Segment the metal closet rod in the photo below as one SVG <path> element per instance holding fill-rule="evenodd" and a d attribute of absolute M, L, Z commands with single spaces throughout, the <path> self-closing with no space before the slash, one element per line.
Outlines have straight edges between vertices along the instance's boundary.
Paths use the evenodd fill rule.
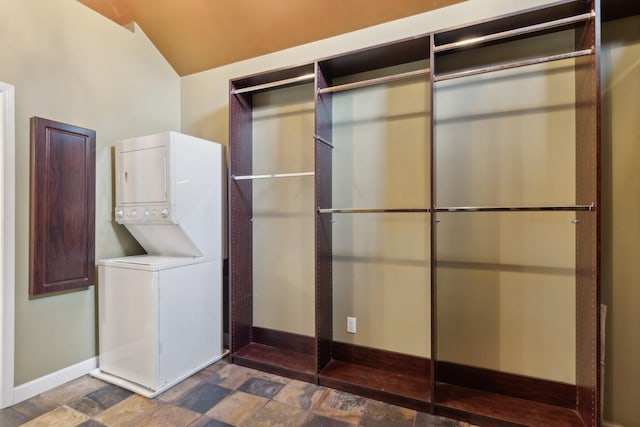
<path fill-rule="evenodd" d="M 588 49 L 561 54 L 554 55 L 504 64 L 486 67 L 453 73 L 434 76 L 434 82 L 442 81 L 471 76 L 486 73 L 504 70 L 554 61 L 590 55 L 594 52 L 593 48 Z"/>
<path fill-rule="evenodd" d="M 473 38 L 450 43 L 434 47 L 434 52 L 440 52 L 458 48 L 512 37 L 532 33 L 588 20 L 595 16 L 595 12 L 588 12 L 583 14 L 529 26 Z"/>
<path fill-rule="evenodd" d="M 419 208 L 397 209 L 373 208 L 344 208 L 328 209 L 318 208 L 318 213 L 321 214 L 346 213 L 429 213 L 431 210 L 428 208 Z"/>
<path fill-rule="evenodd" d="M 450 207 L 436 207 L 432 209 L 426 208 L 387 209 L 383 208 L 318 208 L 317 211 L 320 214 L 347 213 L 418 213 L 441 212 L 507 212 L 530 211 L 534 212 L 547 211 L 594 211 L 596 207 L 595 202 L 588 205 L 559 205 L 551 206 L 547 205 L 531 206 L 478 206 L 474 207 L 470 206 Z"/>
<path fill-rule="evenodd" d="M 536 211 L 594 211 L 596 207 L 595 203 L 591 203 L 590 205 L 576 205 L 534 206 L 492 206 L 474 207 L 470 206 L 458 207 L 435 207 L 433 212 L 501 212 Z"/>
<path fill-rule="evenodd" d="M 422 69 L 406 72 L 376 78 L 339 85 L 318 89 L 319 94 L 336 92 L 349 90 L 357 88 L 370 86 L 385 83 L 387 82 L 401 80 L 424 75 L 428 75 L 430 72 L 430 67 Z"/>
<path fill-rule="evenodd" d="M 324 144 L 331 148 L 334 148 L 333 144 L 329 141 L 323 138 L 316 134 L 317 135 L 313 135 L 313 137 L 315 140 Z"/>
<path fill-rule="evenodd" d="M 300 172 L 298 173 L 283 173 L 273 174 L 251 175 L 245 175 L 239 176 L 231 175 L 232 179 L 236 181 L 241 180 L 269 179 L 274 178 L 284 178 L 295 177 L 310 176 L 314 176 L 316 172 Z"/>
<path fill-rule="evenodd" d="M 313 80 L 315 78 L 315 74 L 311 73 L 291 78 L 285 79 L 244 88 L 236 89 L 235 88 L 231 90 L 231 94 L 240 94 L 255 91 L 267 89 L 292 84 L 309 80 Z"/>

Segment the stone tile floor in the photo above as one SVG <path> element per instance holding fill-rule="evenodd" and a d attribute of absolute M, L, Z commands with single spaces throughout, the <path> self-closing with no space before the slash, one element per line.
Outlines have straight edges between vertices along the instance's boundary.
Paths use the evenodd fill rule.
<path fill-rule="evenodd" d="M 179 427 L 185 426 L 198 427 L 290 427 L 298 426 L 321 427 L 424 427 L 428 426 L 449 427 L 463 427 L 467 424 L 391 405 L 335 390 L 281 377 L 234 365 L 222 360 L 183 381 L 153 399 L 148 399 L 89 376 L 84 376 L 18 404 L 0 411 L 0 427 L 24 426 L 31 427 L 101 427 L 156 426 Z"/>

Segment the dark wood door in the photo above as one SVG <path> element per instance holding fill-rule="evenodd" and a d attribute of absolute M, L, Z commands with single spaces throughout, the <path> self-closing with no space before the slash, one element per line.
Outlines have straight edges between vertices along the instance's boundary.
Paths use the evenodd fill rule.
<path fill-rule="evenodd" d="M 95 274 L 95 131 L 36 117 L 31 118 L 31 195 L 30 218 L 30 295 L 37 296 L 87 287 L 94 284 Z"/>

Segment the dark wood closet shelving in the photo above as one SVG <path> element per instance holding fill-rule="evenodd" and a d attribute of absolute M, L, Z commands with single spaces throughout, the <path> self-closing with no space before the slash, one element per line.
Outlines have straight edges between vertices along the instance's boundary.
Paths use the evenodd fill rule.
<path fill-rule="evenodd" d="M 230 212 L 230 261 L 231 337 L 232 359 L 234 363 L 253 368 L 310 382 L 316 382 L 315 339 L 282 331 L 272 330 L 255 326 L 253 320 L 253 255 L 252 250 L 253 228 L 253 179 L 236 179 L 232 177 L 250 177 L 253 173 L 252 148 L 252 112 L 254 95 L 268 90 L 279 89 L 312 82 L 314 75 L 314 64 L 304 64 L 299 66 L 254 75 L 235 80 L 230 83 L 230 161 L 231 180 L 229 178 Z"/>
<path fill-rule="evenodd" d="M 500 394 L 491 393 L 481 390 L 447 384 L 438 384 L 436 386 L 436 399 L 434 403 L 434 413 L 442 416 L 459 419 L 473 424 L 494 426 L 498 425 L 511 426 L 515 425 L 534 426 L 584 426 L 585 424 L 576 410 L 541 403 L 533 401 Z"/>
<path fill-rule="evenodd" d="M 257 327 L 252 327 L 252 341 L 234 352 L 233 357 L 235 363 L 248 367 L 308 382 L 315 382 L 316 371 L 314 339 L 310 337 Z"/>
<path fill-rule="evenodd" d="M 235 363 L 399 405 L 480 425 L 575 426 L 598 426 L 601 419 L 600 394 L 599 188 L 599 110 L 600 0 L 563 0 L 488 20 L 387 43 L 318 60 L 314 62 L 230 80 L 230 230 L 231 360 Z M 429 358 L 339 342 L 333 335 L 333 263 L 332 208 L 343 208 L 357 217 L 357 209 L 347 206 L 332 206 L 333 97 L 336 92 L 408 78 L 428 80 L 427 102 L 432 117 L 438 108 L 437 91 L 441 81 L 493 72 L 570 58 L 575 78 L 575 166 L 575 199 L 563 204 L 518 205 L 438 206 L 434 153 L 436 125 L 431 117 L 429 141 L 431 169 L 427 184 L 431 189 L 430 205 L 424 208 L 425 219 L 431 227 L 431 279 L 424 285 L 431 295 L 431 354 Z M 458 364 L 439 359 L 438 311 L 437 290 L 446 284 L 439 283 L 436 271 L 439 259 L 436 231 L 439 215 L 499 215 L 506 210 L 515 216 L 535 212 L 575 212 L 575 286 L 576 338 L 575 385 Z M 259 327 L 253 323 L 252 179 L 236 180 L 232 177 L 252 175 L 252 122 L 253 94 L 311 82 L 314 86 L 315 126 L 307 141 L 315 152 L 315 179 L 315 221 L 315 336 L 304 336 Z M 557 48 L 547 43 L 545 37 L 568 34 L 574 49 L 566 50 L 566 43 Z M 612 8 L 608 16 L 617 17 L 624 8 Z"/>
<path fill-rule="evenodd" d="M 319 372 L 318 381 L 321 385 L 412 408 L 417 410 L 429 412 L 431 408 L 431 360 L 383 350 L 358 346 L 337 342 L 332 343 L 332 360 Z"/>
<path fill-rule="evenodd" d="M 322 350 L 318 355 L 318 383 L 325 386 L 429 412 L 431 408 L 431 360 L 408 355 L 333 341 L 331 333 L 333 313 L 331 300 L 333 290 L 331 258 L 333 254 L 331 213 L 322 213 L 333 208 L 331 175 L 333 150 L 325 144 L 316 144 L 316 162 L 319 175 L 316 180 L 317 202 L 319 209 L 316 221 L 317 258 L 316 262 L 318 310 L 318 335 Z M 407 79 L 429 79 L 428 58 L 430 35 L 395 42 L 321 60 L 317 66 L 317 99 L 316 133 L 327 140 L 332 141 L 332 97 L 335 89 L 356 89 L 360 87 Z M 355 209 L 339 205 L 340 210 L 356 215 L 360 213 L 382 213 L 390 211 L 383 209 Z M 393 210 L 395 212 L 416 211 L 408 208 Z M 361 73 L 368 73 L 364 79 L 358 78 Z M 403 66 L 400 72 L 393 66 Z M 348 83 L 338 83 L 347 79 Z M 429 212 L 428 208 L 420 212 Z"/>
<path fill-rule="evenodd" d="M 379 400 L 395 402 L 400 405 L 407 406 L 423 411 L 429 411 L 431 398 L 430 383 L 427 377 L 416 377 L 392 372 L 337 360 L 333 360 L 319 374 L 320 384 L 333 388 L 342 390 Z"/>
<path fill-rule="evenodd" d="M 434 412 L 482 424 L 498 422 L 520 425 L 598 425 L 600 417 L 599 397 L 600 391 L 599 362 L 599 278 L 598 274 L 599 160 L 599 94 L 598 75 L 600 20 L 599 0 L 589 1 L 561 2 L 492 20 L 436 32 L 433 37 L 432 64 L 434 92 L 434 109 L 438 109 L 437 96 L 440 81 L 467 77 L 566 59 L 574 60 L 575 90 L 575 128 L 576 138 L 575 171 L 575 206 L 568 205 L 563 208 L 576 211 L 576 246 L 578 253 L 575 261 L 576 319 L 576 386 L 515 376 L 461 365 L 457 366 L 438 359 L 435 367 Z M 443 285 L 437 278 L 438 246 L 432 247 L 432 313 L 438 312 L 436 290 Z M 573 50 L 567 50 L 566 42 L 558 49 L 545 40 L 554 33 L 573 40 Z M 552 205 L 542 204 L 513 211 L 547 211 L 562 210 Z M 432 198 L 435 209 L 438 184 L 433 176 Z M 438 337 L 433 336 L 432 349 L 438 354 Z M 554 405 L 544 401 L 561 394 Z M 475 215 L 473 208 L 459 214 Z M 490 208 L 477 211 L 491 212 Z M 476 41 L 467 44 L 468 38 Z M 439 323 L 435 316 L 432 323 Z M 434 171 L 439 164 L 433 163 Z"/>
<path fill-rule="evenodd" d="M 234 353 L 234 363 L 260 370 L 297 379 L 308 382 L 315 382 L 315 364 L 314 355 L 305 353 L 298 352 L 279 347 L 256 343 L 251 343 Z"/>

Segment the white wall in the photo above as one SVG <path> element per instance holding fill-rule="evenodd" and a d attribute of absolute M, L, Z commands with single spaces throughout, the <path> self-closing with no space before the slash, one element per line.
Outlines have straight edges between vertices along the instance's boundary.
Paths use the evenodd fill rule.
<path fill-rule="evenodd" d="M 123 228 L 112 223 L 112 163 L 110 147 L 115 139 L 169 130 L 180 130 L 180 79 L 141 31 L 132 33 L 73 0 L 0 0 L 0 15 L 4 18 L 0 30 L 0 80 L 16 86 L 16 325 L 15 384 L 19 385 L 42 376 L 96 356 L 97 352 L 95 287 L 72 293 L 32 300 L 28 297 L 29 245 L 29 118 L 37 116 L 97 130 L 96 168 L 96 259 L 139 252 L 140 248 Z"/>

